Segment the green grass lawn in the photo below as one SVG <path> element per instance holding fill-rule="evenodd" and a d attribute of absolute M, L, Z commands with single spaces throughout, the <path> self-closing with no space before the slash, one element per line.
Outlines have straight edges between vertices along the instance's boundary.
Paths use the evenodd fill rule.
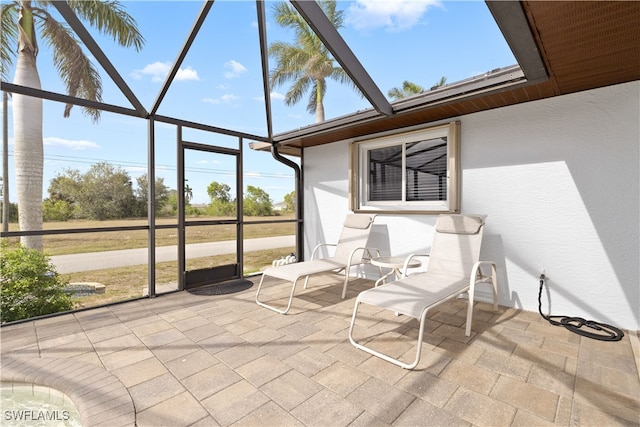
<path fill-rule="evenodd" d="M 69 283 L 86 282 L 97 282 L 106 286 L 106 293 L 74 298 L 76 308 L 97 306 L 140 297 L 148 286 L 147 264 L 132 266 L 64 274 L 60 276 Z M 48 235 L 44 236 L 44 252 L 50 256 L 140 248 L 148 248 L 148 230 L 136 230 L 134 231 L 102 231 L 86 233 L 72 233 Z M 187 244 L 233 240 L 237 238 L 236 224 L 208 226 L 193 225 L 186 228 L 185 236 Z M 48 222 L 43 225 L 45 230 L 80 229 L 143 226 L 148 224 L 147 219 L 127 219 L 127 220 Z M 244 253 L 244 275 L 259 272 L 264 266 L 270 266 L 272 261 L 295 251 L 294 247 Z M 294 235 L 296 231 L 296 223 L 277 223 L 273 224 L 245 224 L 243 229 L 244 239 L 288 235 Z M 156 263 L 156 286 L 177 283 L 177 261 Z M 189 270 L 236 263 L 235 254 L 230 254 L 189 260 Z M 155 230 L 156 246 L 164 246 L 177 245 L 177 228 L 168 228 Z M 247 217 L 244 221 L 266 221 L 295 219 L 294 214 L 268 217 Z M 177 218 L 159 218 L 156 225 L 177 225 Z M 187 220 L 216 220 L 221 218 L 199 217 Z M 17 224 L 11 224 L 10 231 L 18 230 Z M 19 238 L 11 238 L 10 241 L 17 242 Z"/>
<path fill-rule="evenodd" d="M 126 249 L 143 248 L 148 247 L 148 230 L 136 230 L 134 231 L 106 231 L 102 232 L 57 234 L 44 236 L 44 252 L 50 256 Z M 236 226 L 232 224 L 209 226 L 187 226 L 185 232 L 187 244 L 232 240 L 237 239 Z M 128 219 L 127 220 L 89 221 L 45 222 L 43 229 L 48 230 L 79 229 L 142 226 L 148 225 L 147 219 Z M 296 223 L 278 223 L 274 224 L 246 224 L 243 231 L 245 239 L 287 235 L 294 235 L 296 231 Z M 155 230 L 156 246 L 164 246 L 177 245 L 177 228 Z M 281 220 L 295 219 L 293 214 L 279 216 L 263 217 L 247 217 L 244 221 Z M 157 225 L 177 225 L 177 218 L 161 218 L 156 221 Z M 188 220 L 216 220 L 221 218 L 209 217 L 188 218 Z M 17 231 L 17 224 L 11 224 L 10 231 Z M 10 241 L 17 242 L 19 238 L 11 238 Z"/>
<path fill-rule="evenodd" d="M 91 307 L 141 297 L 144 289 L 148 288 L 147 265 L 133 266 L 65 274 L 60 276 L 71 283 L 78 282 L 96 282 L 106 285 L 106 293 L 74 298 L 75 308 Z M 294 251 L 295 247 L 252 252 L 244 254 L 244 275 L 261 271 L 262 267 L 271 265 L 272 260 Z M 177 262 L 164 262 L 156 264 L 156 285 L 177 283 Z M 235 254 L 217 256 L 190 260 L 191 269 L 205 268 L 217 265 L 223 265 L 235 263 Z"/>

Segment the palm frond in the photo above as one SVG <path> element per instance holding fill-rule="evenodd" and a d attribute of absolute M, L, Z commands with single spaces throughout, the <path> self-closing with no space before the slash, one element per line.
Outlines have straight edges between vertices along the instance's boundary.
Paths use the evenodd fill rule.
<path fill-rule="evenodd" d="M 297 46 L 284 43 L 274 43 L 268 51 L 270 56 L 276 59 L 278 68 L 281 67 L 288 70 L 298 68 L 298 69 L 303 68 L 309 59 L 309 52 L 306 51 Z"/>
<path fill-rule="evenodd" d="M 296 79 L 290 88 L 287 92 L 285 96 L 285 105 L 293 105 L 299 102 L 302 98 L 309 88 L 309 86 L 316 87 L 312 79 L 303 76 L 302 78 Z"/>
<path fill-rule="evenodd" d="M 273 13 L 276 19 L 276 23 L 282 27 L 297 30 L 301 23 L 305 22 L 295 9 L 289 2 L 279 2 L 272 5 Z"/>
<path fill-rule="evenodd" d="M 401 88 L 394 87 L 388 91 L 388 96 L 393 99 L 402 99 L 414 95 L 421 93 L 425 90 L 423 87 L 415 83 L 404 80 Z"/>
<path fill-rule="evenodd" d="M 335 0 L 319 0 L 318 3 L 336 29 L 342 28 L 344 24 L 344 10 L 337 10 L 336 7 L 337 4 Z"/>
<path fill-rule="evenodd" d="M 303 96 L 305 92 L 310 89 L 310 94 L 306 110 L 311 113 L 316 113 L 318 102 L 322 103 L 326 89 L 326 78 L 328 77 L 343 83 L 356 87 L 346 73 L 336 64 L 334 59 L 324 44 L 298 12 L 287 2 L 279 2 L 274 4 L 272 8 L 276 22 L 279 26 L 293 30 L 295 34 L 295 44 L 280 42 L 271 43 L 268 50 L 269 56 L 276 60 L 276 66 L 270 71 L 269 80 L 272 87 L 285 84 L 291 81 L 291 85 L 285 97 L 285 104 L 290 105 L 296 104 Z M 344 22 L 343 11 L 336 10 L 336 0 L 318 0 L 318 3 L 328 18 L 336 28 L 341 28 Z"/>
<path fill-rule="evenodd" d="M 296 80 L 304 75 L 304 66 L 308 59 L 308 54 L 295 46 L 284 43 L 278 43 L 271 46 L 269 50 L 269 55 L 275 57 L 277 61 L 277 65 L 270 73 L 270 83 L 272 87 L 282 85 L 291 80 Z"/>
<path fill-rule="evenodd" d="M 16 56 L 18 33 L 17 23 L 18 15 L 18 6 L 14 1 L 0 6 L 0 66 L 1 67 L 0 76 L 3 81 L 9 81 L 10 77 L 9 75 L 10 71 L 13 67 L 13 62 Z"/>
<path fill-rule="evenodd" d="M 400 88 L 394 87 L 387 92 L 388 96 L 392 99 L 400 99 L 404 98 L 404 95 Z"/>
<path fill-rule="evenodd" d="M 296 36 L 296 40 L 300 40 L 308 37 L 309 33 L 314 34 L 306 22 L 293 6 L 288 2 L 279 2 L 274 4 L 272 8 L 274 13 L 276 23 L 281 27 L 294 30 Z"/>
<path fill-rule="evenodd" d="M 447 80 L 446 76 L 442 76 L 439 81 L 435 83 L 432 87 L 433 88 L 435 88 L 445 86 Z"/>
<path fill-rule="evenodd" d="M 345 70 L 338 66 L 335 66 L 329 76 L 331 79 L 349 87 L 355 91 L 360 97 L 360 98 L 364 98 L 364 95 L 360 89 L 346 72 Z"/>
<path fill-rule="evenodd" d="M 420 93 L 424 91 L 423 87 L 415 83 L 408 81 L 404 81 L 402 87 L 403 91 L 405 94 L 405 96 L 409 96 Z"/>
<path fill-rule="evenodd" d="M 144 44 L 144 38 L 137 28 L 137 24 L 133 18 L 124 9 L 118 1 L 111 0 L 107 1 L 93 0 L 69 0 L 68 2 L 71 9 L 81 18 L 87 21 L 92 26 L 102 33 L 112 36 L 113 40 L 122 46 L 127 47 L 133 46 L 136 51 L 140 51 Z"/>
<path fill-rule="evenodd" d="M 346 72 L 345 70 L 340 67 L 334 67 L 330 73 L 329 77 L 338 82 L 345 85 L 349 86 L 353 89 L 359 92 L 360 90 L 351 78 Z"/>
<path fill-rule="evenodd" d="M 102 87 L 99 73 L 82 49 L 80 40 L 76 39 L 71 29 L 49 17 L 40 21 L 40 25 L 42 29 L 42 37 L 48 45 L 52 47 L 54 64 L 61 79 L 65 82 L 68 95 L 98 102 L 102 102 Z M 95 122 L 100 118 L 100 111 L 92 108 L 83 108 L 84 112 Z M 72 105 L 66 104 L 64 114 L 64 118 L 69 116 Z"/>

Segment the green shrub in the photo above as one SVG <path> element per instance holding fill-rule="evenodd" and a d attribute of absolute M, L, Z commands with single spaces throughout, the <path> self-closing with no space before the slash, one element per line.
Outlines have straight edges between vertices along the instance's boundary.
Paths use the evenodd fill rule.
<path fill-rule="evenodd" d="M 0 263 L 0 322 L 4 323 L 73 309 L 72 298 L 64 290 L 64 286 L 68 284 L 60 278 L 49 258 L 39 251 L 26 248 L 20 245 L 17 249 L 9 248 L 8 244 L 4 239 L 1 244 Z"/>
<path fill-rule="evenodd" d="M 74 209 L 71 203 L 65 200 L 58 200 L 54 201 L 50 199 L 46 199 L 43 203 L 43 217 L 44 221 L 67 221 L 73 218 L 74 214 Z"/>
<path fill-rule="evenodd" d="M 18 221 L 18 208 L 16 203 L 9 203 L 9 221 L 7 222 L 12 222 L 17 223 Z M 3 212 L 3 208 L 4 209 L 2 200 L 0 200 L 0 212 Z"/>

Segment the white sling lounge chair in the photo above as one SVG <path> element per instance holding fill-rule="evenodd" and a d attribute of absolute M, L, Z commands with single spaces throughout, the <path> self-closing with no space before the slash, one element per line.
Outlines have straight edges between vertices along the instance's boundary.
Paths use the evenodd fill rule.
<path fill-rule="evenodd" d="M 307 287 L 309 276 L 329 272 L 339 272 L 343 270 L 345 275 L 342 296 L 343 300 L 346 295 L 348 279 L 351 267 L 368 262 L 374 255 L 379 257 L 380 253 L 378 249 L 366 247 L 375 215 L 351 214 L 346 217 L 341 235 L 337 244 L 322 243 L 317 245 L 312 252 L 311 260 L 268 268 L 264 271 L 256 293 L 256 300 L 257 304 L 282 314 L 286 314 L 290 309 L 297 282 L 300 278 L 305 277 L 304 288 Z M 282 310 L 259 300 L 260 293 L 266 275 L 292 282 L 292 286 L 287 307 Z M 335 250 L 333 256 L 321 259 L 315 259 L 319 249 L 324 246 L 334 246 Z"/>
<path fill-rule="evenodd" d="M 455 298 L 466 292 L 469 298 L 465 334 L 470 337 L 474 297 L 474 291 L 476 283 L 491 283 L 493 292 L 493 308 L 497 311 L 497 291 L 496 266 L 494 262 L 478 261 L 485 219 L 485 215 L 442 215 L 437 218 L 427 271 L 414 274 L 360 293 L 356 300 L 349 332 L 349 339 L 354 346 L 367 352 L 406 369 L 414 369 L 420 361 L 424 328 L 429 310 L 450 299 Z M 415 360 L 411 363 L 404 363 L 397 359 L 354 341 L 353 332 L 360 303 L 382 308 L 417 319 L 420 321 Z M 484 277 L 481 266 L 490 271 L 490 275 Z M 407 258 L 408 262 L 414 255 Z"/>

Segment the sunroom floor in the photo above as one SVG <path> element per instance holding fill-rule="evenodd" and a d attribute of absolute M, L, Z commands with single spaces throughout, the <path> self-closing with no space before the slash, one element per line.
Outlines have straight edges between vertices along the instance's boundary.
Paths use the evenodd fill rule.
<path fill-rule="evenodd" d="M 588 426 L 640 426 L 640 378 L 638 372 L 639 348 L 637 331 L 627 332 L 621 342 L 604 342 L 585 338 L 545 322 L 538 314 L 501 307 L 494 313 L 488 304 L 476 303 L 472 336 L 464 336 L 466 300 L 454 300 L 440 306 L 427 323 L 421 362 L 415 370 L 407 371 L 352 347 L 347 336 L 356 293 L 373 286 L 372 280 L 352 279 L 346 299 L 341 299 L 341 277 L 329 275 L 312 278 L 308 289 L 299 289 L 287 316 L 260 307 L 254 302 L 258 277 L 250 288 L 231 294 L 181 292 L 7 326 L 1 328 L 2 384 L 28 382 L 46 385 L 63 391 L 76 403 L 86 425 L 161 426 L 386 426 L 448 425 L 463 426 L 531 426 L 535 425 Z M 413 357 L 417 321 L 366 309 L 358 334 L 375 335 L 378 348 L 409 360 Z M 267 279 L 265 298 L 284 298 L 291 287 L 282 282 Z"/>

